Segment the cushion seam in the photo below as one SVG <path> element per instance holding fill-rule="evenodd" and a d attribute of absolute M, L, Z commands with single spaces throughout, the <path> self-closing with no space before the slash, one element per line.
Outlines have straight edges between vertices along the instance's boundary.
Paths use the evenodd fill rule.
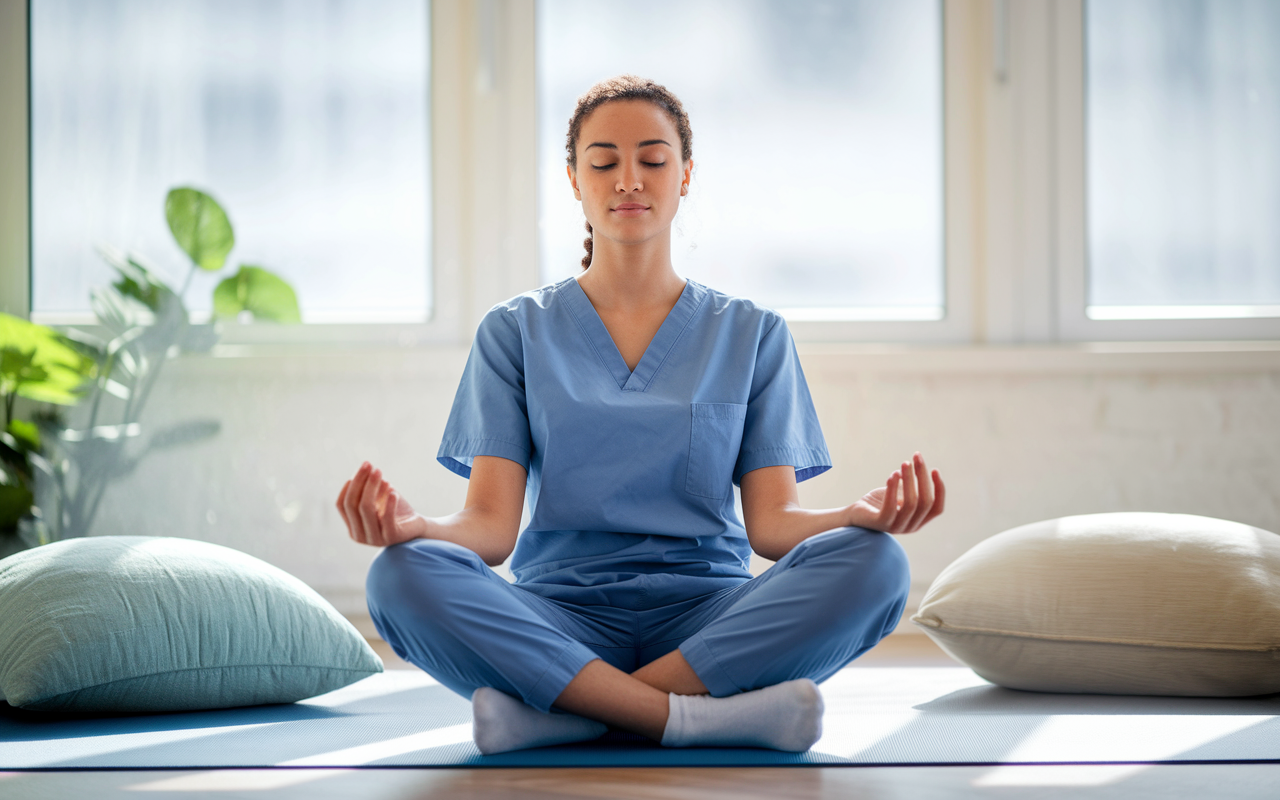
<path fill-rule="evenodd" d="M 1280 644 L 1257 643 L 1253 644 L 1206 643 L 1193 642 L 1185 643 L 1151 640 L 1133 640 L 1078 636 L 1065 634 L 1046 634 L 971 627 L 960 627 L 943 623 L 928 624 L 913 618 L 912 621 L 918 625 L 942 632 L 967 634 L 972 633 L 1052 641 L 1078 642 L 1163 647 L 1173 649 L 1189 649 L 1264 652 L 1280 650 Z"/>
<path fill-rule="evenodd" d="M 377 670 L 360 669 L 343 667 L 331 667 L 312 665 L 284 664 L 239 664 L 231 665 L 196 667 L 157 671 L 140 675 L 119 678 L 99 683 L 89 684 L 75 688 L 67 689 L 56 694 L 40 698 L 41 701 L 68 694 L 110 686 L 117 684 L 146 678 L 194 671 L 236 669 L 290 668 L 318 669 L 339 672 L 350 672 L 354 673 L 365 672 L 372 674 L 377 674 Z"/>

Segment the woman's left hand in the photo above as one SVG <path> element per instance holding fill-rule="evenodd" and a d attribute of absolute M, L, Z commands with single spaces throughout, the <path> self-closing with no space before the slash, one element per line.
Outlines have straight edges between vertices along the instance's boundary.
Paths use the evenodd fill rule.
<path fill-rule="evenodd" d="M 922 455 L 916 452 L 910 462 L 903 462 L 900 469 L 889 476 L 885 486 L 872 491 L 848 508 L 853 525 L 893 533 L 910 533 L 916 531 L 943 512 L 945 500 L 945 487 L 937 470 L 931 472 L 926 468 Z"/>

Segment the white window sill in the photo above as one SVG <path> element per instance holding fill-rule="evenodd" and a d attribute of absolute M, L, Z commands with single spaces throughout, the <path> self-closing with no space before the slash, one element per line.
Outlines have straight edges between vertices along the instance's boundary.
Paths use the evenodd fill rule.
<path fill-rule="evenodd" d="M 1095 342 L 1031 345 L 984 345 L 940 346 L 802 343 L 796 345 L 807 370 L 838 372 L 1029 373 L 1239 372 L 1280 371 L 1280 341 L 1200 342 L 1172 342 Z"/>
<path fill-rule="evenodd" d="M 1018 346 L 799 343 L 797 348 L 808 375 L 927 374 L 1058 374 L 1225 373 L 1280 373 L 1280 341 L 1242 342 L 1104 342 L 1073 344 Z M 172 375 L 245 374 L 376 376 L 381 380 L 428 375 L 456 379 L 468 355 L 470 343 L 397 345 L 287 344 L 219 344 L 209 355 L 191 355 L 175 359 L 168 367 Z"/>

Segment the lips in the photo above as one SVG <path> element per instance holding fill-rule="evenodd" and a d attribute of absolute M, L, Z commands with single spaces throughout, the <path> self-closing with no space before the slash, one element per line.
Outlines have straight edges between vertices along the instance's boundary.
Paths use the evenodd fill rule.
<path fill-rule="evenodd" d="M 611 209 L 613 213 L 621 217 L 637 217 L 648 211 L 649 207 L 645 205 L 636 203 L 624 203 Z"/>

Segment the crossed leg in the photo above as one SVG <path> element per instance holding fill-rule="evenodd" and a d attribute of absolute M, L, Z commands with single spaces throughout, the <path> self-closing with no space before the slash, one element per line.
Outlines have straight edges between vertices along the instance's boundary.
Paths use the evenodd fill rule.
<path fill-rule="evenodd" d="M 711 694 L 716 698 L 736 698 L 805 678 L 821 682 L 880 641 L 896 626 L 905 603 L 909 577 L 905 555 L 894 539 L 883 533 L 843 527 L 806 539 L 763 575 L 718 595 L 667 626 L 666 635 L 690 633 L 677 648 L 628 675 L 602 662 L 589 663 L 566 687 L 555 703 L 557 707 L 662 741 L 673 697 Z M 807 696 L 805 687 L 791 687 L 791 693 L 771 692 L 772 702 L 785 707 L 769 709 L 775 728 L 785 728 L 789 705 Z M 752 724 L 732 713 L 725 725 Z M 715 718 L 716 704 L 702 704 L 703 711 Z M 783 731 L 783 738 L 793 743 L 800 738 Z M 804 729 L 808 720 L 796 718 L 794 724 Z"/>
<path fill-rule="evenodd" d="M 669 695 L 705 695 L 707 690 L 679 651 L 674 651 L 630 674 L 600 660 L 589 662 L 568 684 L 555 701 L 555 707 L 585 717 L 598 720 L 611 727 L 638 733 L 656 741 L 661 741 L 668 722 Z"/>
<path fill-rule="evenodd" d="M 551 707 L 668 743 L 722 743 L 693 732 L 688 737 L 672 736 L 672 711 L 678 711 L 682 727 L 739 725 L 714 709 L 738 708 L 735 718 L 760 712 L 760 702 L 796 706 L 795 693 L 754 691 L 806 678 L 820 682 L 879 641 L 896 625 L 906 599 L 907 573 L 905 554 L 890 536 L 857 528 L 841 528 L 806 539 L 761 577 L 715 595 L 679 620 L 671 630 L 693 631 L 679 647 L 630 674 L 610 664 L 555 624 L 553 611 L 501 579 L 468 550 L 448 543 L 420 540 L 385 550 L 371 569 L 368 583 L 370 611 L 380 632 L 397 653 L 468 697 L 480 687 L 491 687 L 546 713 Z M 742 694 L 732 705 L 699 696 L 722 698 Z"/>

